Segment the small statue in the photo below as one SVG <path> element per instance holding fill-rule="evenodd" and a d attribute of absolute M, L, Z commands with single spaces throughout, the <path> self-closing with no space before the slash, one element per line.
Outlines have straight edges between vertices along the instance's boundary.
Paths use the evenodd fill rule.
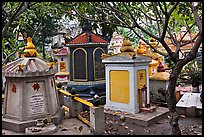
<path fill-rule="evenodd" d="M 100 104 L 100 99 L 98 95 L 96 93 L 95 96 L 93 98 L 92 102 L 94 106 L 99 106 Z"/>
<path fill-rule="evenodd" d="M 47 123 L 50 124 L 51 122 L 51 114 L 49 113 L 47 113 Z"/>
<path fill-rule="evenodd" d="M 43 120 L 39 119 L 38 119 L 36 123 L 37 128 L 38 127 L 42 127 L 41 128 L 45 126 L 45 124 Z"/>
<path fill-rule="evenodd" d="M 76 91 L 74 87 L 73 87 L 70 92 L 73 96 L 74 95 L 76 94 Z"/>

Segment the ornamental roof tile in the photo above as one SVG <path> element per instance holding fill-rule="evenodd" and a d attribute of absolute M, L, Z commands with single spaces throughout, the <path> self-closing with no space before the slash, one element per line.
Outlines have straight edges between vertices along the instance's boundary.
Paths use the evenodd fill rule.
<path fill-rule="evenodd" d="M 105 40 L 102 36 L 95 34 L 92 32 L 90 32 L 91 41 L 89 43 L 88 38 L 87 32 L 82 32 L 81 34 L 77 36 L 73 39 L 70 41 L 68 45 L 74 45 L 81 44 L 79 45 L 83 44 L 92 43 L 92 44 L 96 43 L 96 44 L 100 43 L 105 44 L 109 44 L 109 41 Z"/>
<path fill-rule="evenodd" d="M 53 55 L 59 56 L 58 55 L 60 56 L 61 55 L 66 55 L 70 54 L 69 48 L 65 47 L 62 48 Z"/>
<path fill-rule="evenodd" d="M 2 67 L 2 72 L 4 76 L 13 77 L 27 77 L 49 75 L 55 74 L 57 71 L 57 67 L 53 65 L 51 68 L 43 59 L 42 59 L 34 57 L 27 57 L 25 58 L 19 58 L 18 60 L 8 63 L 6 66 Z"/>

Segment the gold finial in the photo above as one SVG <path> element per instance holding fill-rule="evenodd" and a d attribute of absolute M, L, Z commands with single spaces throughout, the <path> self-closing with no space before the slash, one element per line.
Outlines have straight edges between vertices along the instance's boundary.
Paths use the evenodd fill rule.
<path fill-rule="evenodd" d="M 154 40 L 156 39 L 152 37 L 150 41 L 150 44 L 155 48 L 157 44 L 156 40 Z"/>
<path fill-rule="evenodd" d="M 141 41 L 140 43 L 137 50 L 137 54 L 145 54 L 145 50 L 143 45 Z"/>
<path fill-rule="evenodd" d="M 132 44 L 128 37 L 125 37 L 123 41 L 122 46 L 120 50 L 122 52 L 134 52 L 134 47 L 133 49 Z"/>
<path fill-rule="evenodd" d="M 151 57 L 155 60 L 158 60 L 158 56 L 157 52 L 153 52 L 153 56 Z"/>
<path fill-rule="evenodd" d="M 132 44 L 128 37 L 125 37 L 123 41 L 122 46 L 132 46 Z"/>
<path fill-rule="evenodd" d="M 32 44 L 32 39 L 33 38 L 29 37 L 27 39 L 27 46 L 25 48 L 24 52 L 25 52 L 24 56 L 27 57 L 36 57 L 37 53 L 37 52 L 33 43 Z"/>

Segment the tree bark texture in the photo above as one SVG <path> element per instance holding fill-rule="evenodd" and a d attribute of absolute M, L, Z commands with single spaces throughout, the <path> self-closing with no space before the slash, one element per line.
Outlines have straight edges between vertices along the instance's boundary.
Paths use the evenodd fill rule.
<path fill-rule="evenodd" d="M 176 110 L 176 97 L 175 92 L 176 84 L 178 76 L 180 73 L 183 67 L 183 65 L 181 61 L 179 62 L 177 62 L 172 70 L 172 73 L 170 75 L 169 85 L 168 86 L 166 99 L 169 110 L 170 116 L 170 120 L 169 122 L 171 126 L 171 135 L 181 135 L 181 133 L 178 122 L 179 120 L 179 115 Z"/>

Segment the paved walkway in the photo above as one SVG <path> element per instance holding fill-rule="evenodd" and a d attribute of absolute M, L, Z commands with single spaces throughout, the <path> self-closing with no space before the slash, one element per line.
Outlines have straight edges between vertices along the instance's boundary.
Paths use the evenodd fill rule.
<path fill-rule="evenodd" d="M 58 128 L 57 132 L 56 132 L 50 135 L 93 135 L 92 131 L 91 133 L 91 128 L 79 120 L 80 119 L 74 118 L 69 118 L 68 114 L 66 114 L 64 120 L 62 120 L 62 123 L 57 126 Z M 2 134 L 5 135 L 25 135 L 25 133 L 19 133 L 13 132 L 9 130 L 6 130 L 2 129 Z"/>

